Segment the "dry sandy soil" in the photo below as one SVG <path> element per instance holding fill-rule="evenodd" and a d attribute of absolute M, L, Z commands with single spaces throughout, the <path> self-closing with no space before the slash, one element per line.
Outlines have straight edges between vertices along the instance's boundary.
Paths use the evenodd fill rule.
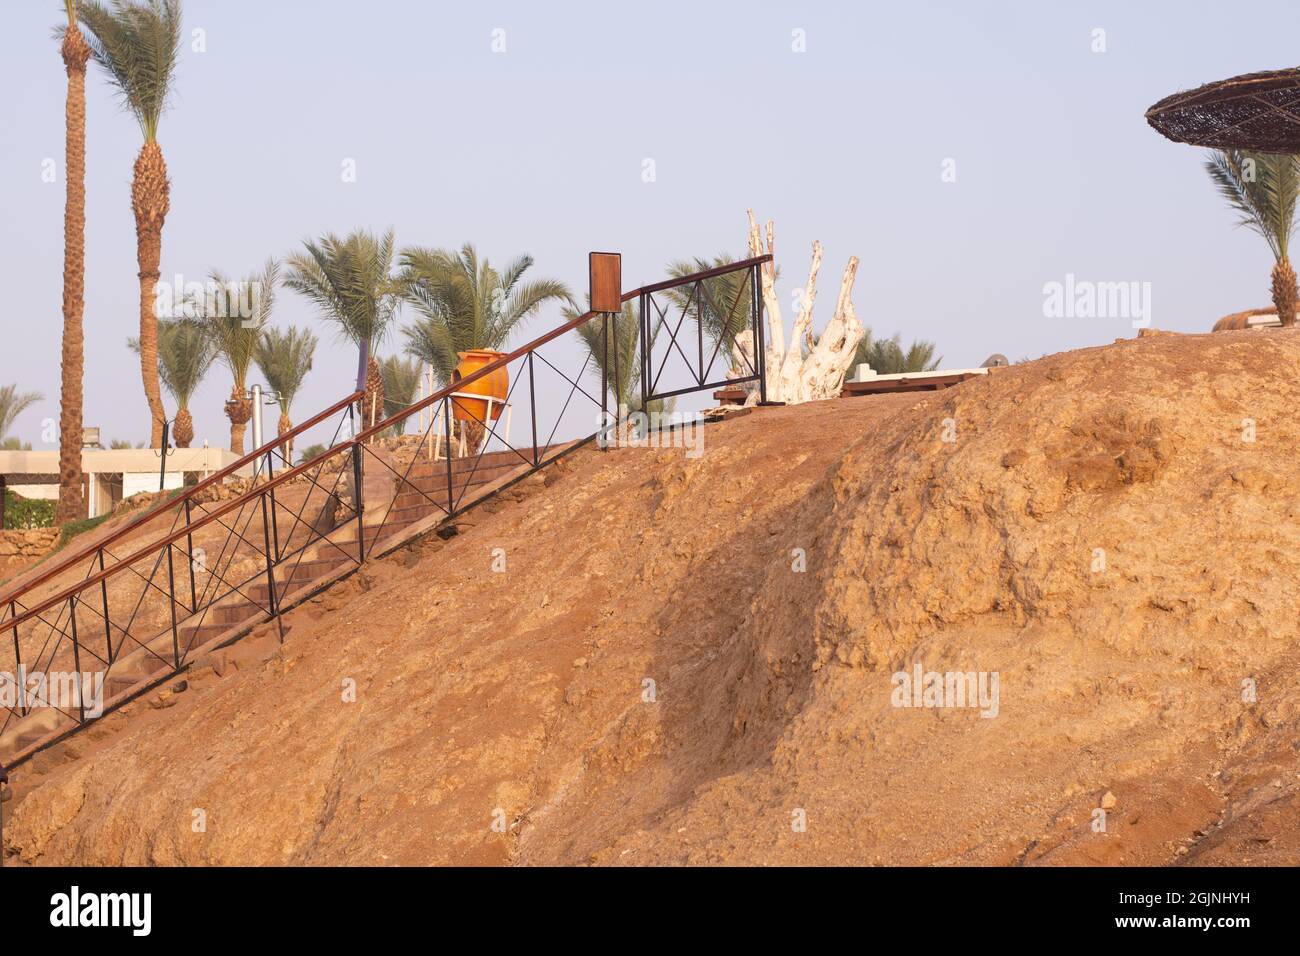
<path fill-rule="evenodd" d="M 186 689 L 138 702 L 19 769 L 4 838 L 11 862 L 109 864 L 634 864 L 679 863 L 1078 864 L 1300 864 L 1300 690 L 1297 686 L 1300 553 L 1300 331 L 1155 336 L 1040 359 L 931 396 L 853 399 L 758 411 L 708 428 L 702 458 L 674 449 L 587 450 L 468 517 L 459 533 L 377 562 L 289 616 L 283 647 L 269 628 L 195 666 Z M 969 707 L 896 707 L 894 673 L 922 669 L 998 675 L 997 716 Z"/>

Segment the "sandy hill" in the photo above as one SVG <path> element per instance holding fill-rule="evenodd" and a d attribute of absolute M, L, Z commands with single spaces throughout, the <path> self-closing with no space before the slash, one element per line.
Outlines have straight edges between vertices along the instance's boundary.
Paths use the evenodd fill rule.
<path fill-rule="evenodd" d="M 582 452 L 463 522 L 460 535 L 376 563 L 291 615 L 282 648 L 269 628 L 194 668 L 187 689 L 140 701 L 20 770 L 5 847 L 27 863 L 972 863 L 1300 863 L 1300 584 L 1300 331 L 1189 336 L 1161 335 L 1045 358 L 931 396 L 854 399 L 761 411 L 709 428 L 702 458 L 672 448 Z M 996 716 L 992 707 L 898 707 L 898 671 L 997 676 Z"/>

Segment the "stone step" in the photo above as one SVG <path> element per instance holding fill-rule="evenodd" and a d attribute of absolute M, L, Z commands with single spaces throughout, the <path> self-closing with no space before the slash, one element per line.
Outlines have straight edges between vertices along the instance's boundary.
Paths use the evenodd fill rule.
<path fill-rule="evenodd" d="M 404 501 L 399 496 L 399 500 L 395 503 L 384 523 L 384 530 L 386 534 L 395 523 L 407 525 L 433 514 L 446 514 L 446 508 L 421 497 L 417 496 L 412 500 L 408 499 Z"/>
<path fill-rule="evenodd" d="M 435 499 L 441 501 L 446 500 L 448 484 L 445 474 L 428 476 L 413 476 L 401 484 L 398 490 L 398 496 L 404 495 L 419 496 L 420 491 Z M 477 472 L 454 476 L 451 483 L 454 494 L 458 496 L 464 488 L 487 484 L 509 475 L 518 469 L 509 465 L 483 469 Z"/>
<path fill-rule="evenodd" d="M 519 466 L 532 462 L 533 450 L 529 447 L 519 447 L 517 452 L 510 450 L 489 452 L 479 456 L 471 456 L 464 458 L 452 458 L 451 469 L 453 476 L 474 472 L 481 473 L 484 469 Z M 427 457 L 420 456 L 411 467 L 410 476 L 417 477 L 433 475 L 445 478 L 447 471 L 447 460 L 443 458 L 430 461 Z M 544 446 L 539 453 L 545 455 L 553 446 Z"/>
<path fill-rule="evenodd" d="M 205 623 L 222 624 L 228 627 L 242 622 L 259 613 L 258 608 L 241 599 L 236 602 L 211 608 L 203 618 Z M 246 593 L 248 589 L 243 589 Z"/>

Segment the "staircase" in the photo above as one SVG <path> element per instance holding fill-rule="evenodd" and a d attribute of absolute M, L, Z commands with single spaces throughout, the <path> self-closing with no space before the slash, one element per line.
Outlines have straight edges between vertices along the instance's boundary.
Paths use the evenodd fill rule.
<path fill-rule="evenodd" d="M 447 522 L 447 494 L 450 486 L 454 513 L 461 513 L 454 505 L 464 500 L 478 503 L 533 470 L 533 456 L 551 461 L 578 442 L 531 449 L 485 453 L 478 457 L 447 460 L 418 459 L 403 477 L 392 482 L 396 489 L 383 504 L 365 509 L 361 532 L 367 560 L 392 551 Z M 275 605 L 282 612 L 325 589 L 358 568 L 357 524 L 354 513 L 298 560 L 274 567 Z M 227 596 L 177 627 L 176 636 L 182 659 L 189 660 L 237 640 L 271 617 L 271 583 L 262 579 Z M 176 672 L 172 632 L 170 627 L 113 660 L 104 682 L 104 710 L 108 712 L 156 686 Z M 0 736 L 0 761 L 12 766 L 81 724 L 72 716 L 49 708 L 34 711 Z"/>

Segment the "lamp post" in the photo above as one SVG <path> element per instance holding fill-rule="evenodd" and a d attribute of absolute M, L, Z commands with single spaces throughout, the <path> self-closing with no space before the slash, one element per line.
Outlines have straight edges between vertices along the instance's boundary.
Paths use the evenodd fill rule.
<path fill-rule="evenodd" d="M 264 392 L 261 384 L 253 384 L 248 394 L 252 404 L 252 441 L 255 450 L 261 448 L 264 441 L 262 414 L 262 408 L 264 404 L 276 404 L 279 400 L 278 393 L 271 391 Z M 271 451 L 267 452 L 267 463 L 269 468 Z"/>

